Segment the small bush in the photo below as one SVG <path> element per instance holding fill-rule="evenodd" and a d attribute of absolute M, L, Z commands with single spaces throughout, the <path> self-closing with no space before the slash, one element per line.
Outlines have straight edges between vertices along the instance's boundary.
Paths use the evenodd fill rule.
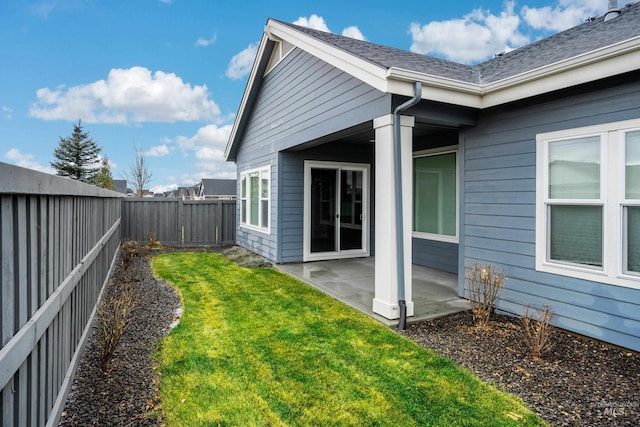
<path fill-rule="evenodd" d="M 546 305 L 542 309 L 538 308 L 525 307 L 522 318 L 523 339 L 531 357 L 534 359 L 539 359 L 547 351 L 551 349 L 552 345 L 550 338 L 552 327 L 551 322 L 556 314 Z"/>
<path fill-rule="evenodd" d="M 487 264 L 482 267 L 476 263 L 466 268 L 465 277 L 467 293 L 474 318 L 479 327 L 483 327 L 487 326 L 496 300 L 500 289 L 504 287 L 504 283 L 506 280 L 506 270 Z"/>
<path fill-rule="evenodd" d="M 98 309 L 98 314 L 97 318 L 100 349 L 100 357 L 101 367 L 104 372 L 107 369 L 109 361 L 113 355 L 119 342 L 125 330 L 129 315 L 134 306 L 133 290 L 130 283 L 125 283 L 118 293 L 110 296 L 106 298 Z"/>
<path fill-rule="evenodd" d="M 160 242 L 156 239 L 156 237 L 155 233 L 151 232 L 150 231 L 147 235 L 147 243 L 146 247 L 151 250 L 156 249 L 160 249 L 162 246 Z"/>
<path fill-rule="evenodd" d="M 122 266 L 124 270 L 127 270 L 135 257 L 145 252 L 145 249 L 139 245 L 136 241 L 130 240 L 124 240 L 121 244 L 121 254 L 120 254 Z"/>

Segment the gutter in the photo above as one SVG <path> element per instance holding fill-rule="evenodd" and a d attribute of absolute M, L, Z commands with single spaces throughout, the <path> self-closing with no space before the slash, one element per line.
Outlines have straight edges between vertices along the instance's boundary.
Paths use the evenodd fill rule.
<path fill-rule="evenodd" d="M 422 83 L 416 80 L 414 97 L 406 102 L 395 108 L 393 114 L 394 136 L 394 162 L 395 200 L 397 259 L 397 272 L 398 302 L 400 309 L 400 318 L 397 329 L 401 331 L 406 329 L 406 315 L 405 282 L 404 265 L 405 261 L 403 232 L 404 224 L 403 218 L 402 181 L 401 148 L 400 118 L 399 113 L 415 105 L 421 100 L 422 88 Z"/>

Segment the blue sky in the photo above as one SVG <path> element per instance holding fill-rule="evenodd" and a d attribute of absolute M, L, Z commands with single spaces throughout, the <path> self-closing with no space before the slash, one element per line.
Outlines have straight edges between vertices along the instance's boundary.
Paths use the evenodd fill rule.
<path fill-rule="evenodd" d="M 266 20 L 270 17 L 402 49 L 465 63 L 476 63 L 580 23 L 590 16 L 602 15 L 607 9 L 608 0 L 436 1 L 407 1 L 397 8 L 387 1 L 348 2 L 328 0 L 314 1 L 112 0 L 1 0 L 0 5 L 0 161 L 52 173 L 49 164 L 60 137 L 69 137 L 78 118 L 111 162 L 114 178 L 120 179 L 133 161 L 135 145 L 145 151 L 153 177 L 149 187 L 159 191 L 198 182 L 202 178 L 235 177 L 235 166 L 223 160 L 224 150 Z"/>

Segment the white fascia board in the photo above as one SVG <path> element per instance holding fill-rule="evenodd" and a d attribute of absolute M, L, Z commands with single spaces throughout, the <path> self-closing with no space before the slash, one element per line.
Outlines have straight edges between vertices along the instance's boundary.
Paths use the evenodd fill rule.
<path fill-rule="evenodd" d="M 431 75 L 398 68 L 390 68 L 387 72 L 388 82 L 387 87 L 387 91 L 394 94 L 409 96 L 414 96 L 414 82 L 418 81 L 422 83 L 423 99 L 427 99 L 435 101 L 476 108 L 481 108 L 482 104 L 482 86 L 475 84 Z"/>
<path fill-rule="evenodd" d="M 267 42 L 270 39 L 265 31 L 262 37 L 256 56 L 254 60 L 247 84 L 245 88 L 241 102 L 238 110 L 238 114 L 236 115 L 232 129 L 224 154 L 225 160 L 228 160 L 234 141 L 236 137 L 238 128 L 243 118 L 252 86 L 255 84 L 256 77 L 258 73 L 258 67 L 265 50 Z"/>
<path fill-rule="evenodd" d="M 367 84 L 383 92 L 387 92 L 387 88 L 386 69 L 359 58 L 349 53 L 309 36 L 290 27 L 283 25 L 276 21 L 269 20 L 266 31 L 271 35 L 286 41 L 333 66 L 357 78 Z"/>
<path fill-rule="evenodd" d="M 640 59 L 640 36 L 542 67 L 483 86 L 483 98 L 482 107 L 486 108 L 528 97 L 534 94 L 545 93 L 621 74 L 639 69 Z"/>
<path fill-rule="evenodd" d="M 640 36 L 632 39 L 542 67 L 485 85 L 470 83 L 391 67 L 387 72 L 388 81 L 387 92 L 413 97 L 413 82 L 420 81 L 423 85 L 423 99 L 427 99 L 483 109 L 529 97 L 533 94 L 542 94 L 640 69 Z"/>

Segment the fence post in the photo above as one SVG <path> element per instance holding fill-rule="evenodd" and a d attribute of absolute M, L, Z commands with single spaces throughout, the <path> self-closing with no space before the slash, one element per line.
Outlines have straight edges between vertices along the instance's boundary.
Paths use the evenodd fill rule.
<path fill-rule="evenodd" d="M 214 220 L 215 228 L 215 236 L 216 246 L 221 246 L 220 239 L 220 231 L 222 228 L 223 221 L 222 220 L 223 217 L 222 200 L 217 200 L 216 204 L 215 215 L 215 222 Z"/>
<path fill-rule="evenodd" d="M 185 213 L 184 200 L 181 198 L 179 198 L 177 208 L 178 209 L 177 216 L 177 222 L 178 220 L 177 228 L 179 232 L 180 237 L 179 246 L 184 246 L 185 237 L 184 233 L 185 225 Z"/>

